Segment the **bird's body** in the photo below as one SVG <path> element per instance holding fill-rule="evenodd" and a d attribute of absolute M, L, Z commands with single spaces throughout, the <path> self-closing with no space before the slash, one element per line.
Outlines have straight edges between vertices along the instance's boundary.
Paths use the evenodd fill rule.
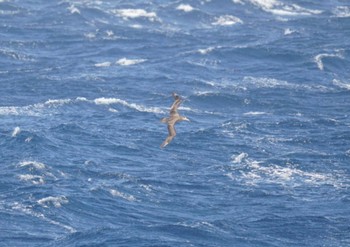
<path fill-rule="evenodd" d="M 174 126 L 177 122 L 182 121 L 190 121 L 187 117 L 181 116 L 178 112 L 178 108 L 182 101 L 182 99 L 177 94 L 173 93 L 173 96 L 175 100 L 170 109 L 170 115 L 168 118 L 164 118 L 160 121 L 167 124 L 168 126 L 168 131 L 169 133 L 167 137 L 163 143 L 161 144 L 161 148 L 163 148 L 169 144 L 176 135 L 176 132 Z"/>

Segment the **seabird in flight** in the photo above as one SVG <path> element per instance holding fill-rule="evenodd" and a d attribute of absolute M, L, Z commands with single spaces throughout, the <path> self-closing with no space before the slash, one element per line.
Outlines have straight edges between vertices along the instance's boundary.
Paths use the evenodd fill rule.
<path fill-rule="evenodd" d="M 174 126 L 177 122 L 182 121 L 190 121 L 187 117 L 181 116 L 180 116 L 178 112 L 178 108 L 182 101 L 181 97 L 175 93 L 172 94 L 175 100 L 170 109 L 170 116 L 167 118 L 160 119 L 162 123 L 166 123 L 168 127 L 168 131 L 169 133 L 167 137 L 160 147 L 163 148 L 169 144 L 176 135 L 176 132 Z"/>

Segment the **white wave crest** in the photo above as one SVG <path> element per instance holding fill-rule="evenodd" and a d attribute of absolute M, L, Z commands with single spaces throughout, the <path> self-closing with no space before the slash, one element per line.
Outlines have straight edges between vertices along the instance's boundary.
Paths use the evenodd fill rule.
<path fill-rule="evenodd" d="M 304 8 L 296 4 L 294 4 L 288 5 L 276 0 L 233 0 L 234 3 L 238 4 L 242 4 L 249 3 L 254 5 L 262 9 L 263 11 L 271 13 L 275 15 L 286 16 L 311 15 L 323 13 L 319 10 L 315 10 Z"/>
<path fill-rule="evenodd" d="M 221 26 L 229 26 L 234 25 L 238 23 L 243 24 L 243 21 L 237 17 L 230 15 L 222 15 L 224 16 L 217 17 L 213 23 L 212 21 L 212 25 Z"/>
<path fill-rule="evenodd" d="M 72 5 L 67 8 L 70 12 L 72 14 L 76 14 L 74 13 L 79 14 L 80 14 L 80 10 L 79 9 L 74 6 L 76 5 Z"/>
<path fill-rule="evenodd" d="M 15 127 L 13 131 L 11 136 L 14 137 L 16 137 L 21 131 L 20 127 L 16 126 L 18 127 Z"/>
<path fill-rule="evenodd" d="M 241 163 L 243 159 L 247 158 L 248 156 L 248 154 L 246 153 L 240 153 L 240 154 L 235 156 L 233 155 L 231 156 L 232 162 L 233 163 Z"/>
<path fill-rule="evenodd" d="M 48 196 L 50 197 L 43 198 L 37 201 L 38 203 L 44 207 L 48 207 L 52 204 L 53 206 L 57 208 L 62 206 L 62 204 L 67 204 L 69 202 L 67 198 L 64 196 L 52 197 L 54 196 Z"/>
<path fill-rule="evenodd" d="M 127 66 L 134 65 L 145 62 L 146 61 L 148 60 L 145 59 L 132 59 L 122 58 L 120 59 L 115 63 L 121 66 Z"/>
<path fill-rule="evenodd" d="M 287 35 L 285 36 L 290 35 L 297 32 L 298 31 L 296 31 L 292 29 L 288 28 L 284 30 L 284 35 Z"/>
<path fill-rule="evenodd" d="M 72 102 L 72 100 L 70 99 L 51 99 L 47 100 L 44 104 L 50 107 L 51 106 L 55 106 L 67 104 Z"/>
<path fill-rule="evenodd" d="M 141 112 L 163 113 L 164 113 L 164 111 L 157 107 L 145 107 L 145 106 L 133 103 L 130 103 L 124 100 L 116 98 L 98 98 L 94 100 L 94 103 L 98 105 L 102 105 L 119 104 Z"/>
<path fill-rule="evenodd" d="M 348 6 L 337 6 L 333 11 L 333 13 L 336 17 L 341 18 L 346 18 L 350 17 L 350 7 Z"/>
<path fill-rule="evenodd" d="M 114 189 L 112 189 L 111 188 L 110 193 L 112 196 L 116 196 L 124 199 L 128 201 L 132 201 L 130 202 L 136 201 L 136 198 L 132 195 L 130 195 L 126 194 Z"/>
<path fill-rule="evenodd" d="M 27 167 L 27 166 L 31 168 L 35 168 L 36 169 L 41 170 L 46 168 L 46 165 L 42 163 L 35 161 L 23 161 L 19 163 L 19 166 L 22 167 Z"/>
<path fill-rule="evenodd" d="M 36 217 L 49 223 L 63 228 L 67 230 L 71 233 L 75 233 L 76 231 L 73 227 L 66 225 L 56 221 L 52 220 L 48 218 L 42 213 L 35 212 L 33 209 L 33 206 L 28 205 L 24 205 L 20 203 L 16 202 L 11 205 L 11 207 L 12 209 L 24 213 L 24 214 Z"/>
<path fill-rule="evenodd" d="M 116 14 L 126 20 L 130 19 L 141 18 L 146 18 L 150 20 L 150 21 L 154 21 L 158 19 L 157 16 L 158 15 L 154 12 L 147 12 L 146 10 L 142 9 L 115 9 L 117 10 L 112 10 L 112 13 Z"/>
<path fill-rule="evenodd" d="M 24 181 L 28 181 L 32 183 L 33 184 L 37 185 L 40 184 L 44 184 L 44 180 L 42 176 L 29 174 L 23 174 L 18 176 L 20 180 Z"/>
<path fill-rule="evenodd" d="M 96 62 L 95 67 L 107 67 L 111 66 L 111 62 L 107 62 L 109 61 L 105 62 L 97 63 Z"/>
<path fill-rule="evenodd" d="M 350 90 L 350 82 L 346 83 L 341 81 L 337 79 L 333 79 L 333 83 L 334 85 L 344 89 Z"/>
<path fill-rule="evenodd" d="M 216 47 L 209 47 L 205 49 L 198 49 L 198 52 L 203 55 L 207 54 L 214 50 Z"/>
<path fill-rule="evenodd" d="M 251 111 L 253 112 L 248 112 L 244 113 L 244 115 L 249 116 L 264 115 L 269 114 L 265 112 L 257 112 Z"/>
<path fill-rule="evenodd" d="M 256 185 L 260 183 L 264 183 L 279 184 L 285 185 L 288 183 L 293 186 L 298 186 L 301 184 L 305 184 L 315 186 L 328 184 L 326 185 L 331 185 L 337 187 L 341 186 L 337 180 L 332 175 L 324 174 L 316 172 L 308 172 L 297 168 L 291 167 L 287 164 L 287 166 L 285 167 L 273 164 L 269 165 L 264 164 L 261 162 L 248 158 L 248 154 L 244 153 L 240 153 L 242 154 L 232 156 L 232 163 L 236 166 L 240 166 L 233 169 L 240 172 L 238 174 L 228 173 L 227 176 L 234 180 L 240 180 L 248 184 L 252 185 Z"/>
<path fill-rule="evenodd" d="M 180 10 L 186 12 L 190 12 L 194 10 L 194 9 L 191 5 L 185 4 L 181 4 L 175 9 Z"/>
<path fill-rule="evenodd" d="M 337 51 L 337 53 L 333 53 L 333 54 L 326 53 L 318 54 L 318 55 L 314 57 L 314 61 L 315 61 L 317 65 L 320 70 L 324 70 L 324 65 L 322 59 L 325 58 L 335 58 L 344 59 L 344 55 L 343 55 L 341 50 Z"/>

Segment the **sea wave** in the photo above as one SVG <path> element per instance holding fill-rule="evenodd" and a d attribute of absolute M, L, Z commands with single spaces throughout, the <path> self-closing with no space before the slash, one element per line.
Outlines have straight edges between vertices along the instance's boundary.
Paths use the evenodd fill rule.
<path fill-rule="evenodd" d="M 28 174 L 22 174 L 17 177 L 20 179 L 20 180 L 30 182 L 35 185 L 43 184 L 45 183 L 44 178 L 43 176 Z"/>
<path fill-rule="evenodd" d="M 35 161 L 23 161 L 19 163 L 19 166 L 22 167 L 30 167 L 30 169 L 31 169 L 35 168 L 33 169 L 41 170 L 46 168 L 46 165 L 43 163 Z"/>
<path fill-rule="evenodd" d="M 157 107 L 146 107 L 146 106 L 134 103 L 130 103 L 124 100 L 116 98 L 98 98 L 93 100 L 93 102 L 97 105 L 103 105 L 120 104 L 129 108 L 142 112 L 160 113 L 164 113 L 164 112 L 161 108 Z"/>
<path fill-rule="evenodd" d="M 350 90 L 350 82 L 345 82 L 337 79 L 333 79 L 333 84 L 338 87 L 348 90 Z"/>
<path fill-rule="evenodd" d="M 67 204 L 69 202 L 68 200 L 65 196 L 61 196 L 53 197 L 55 196 L 51 196 L 47 197 L 40 199 L 36 202 L 39 202 L 37 203 L 44 207 L 49 207 L 49 205 L 52 205 L 57 208 L 62 206 L 63 204 Z"/>
<path fill-rule="evenodd" d="M 319 10 L 315 10 L 304 8 L 296 4 L 293 4 L 289 5 L 281 2 L 277 0 L 233 0 L 234 3 L 239 4 L 248 4 L 246 3 L 252 4 L 262 9 L 263 11 L 271 13 L 275 15 L 286 16 L 311 15 L 320 14 L 323 12 Z"/>
<path fill-rule="evenodd" d="M 319 54 L 314 57 L 314 59 L 317 65 L 320 70 L 324 70 L 324 66 L 323 59 L 326 58 L 335 58 L 344 59 L 343 51 L 341 50 L 339 50 L 335 53 L 325 53 Z"/>
<path fill-rule="evenodd" d="M 61 107 L 65 105 L 80 103 L 82 102 L 93 103 L 97 105 L 106 105 L 119 104 L 124 106 L 141 112 L 158 113 L 166 113 L 163 109 L 159 107 L 148 107 L 141 104 L 131 103 L 125 100 L 117 98 L 107 98 L 103 97 L 90 100 L 84 97 L 78 97 L 74 99 L 50 99 L 42 103 L 37 103 L 37 104 L 20 107 L 14 106 L 4 107 L 0 107 L 0 115 L 10 115 L 41 116 L 45 111 L 45 109 L 49 109 Z"/>
<path fill-rule="evenodd" d="M 46 216 L 42 213 L 36 212 L 33 207 L 34 206 L 28 205 L 23 205 L 25 204 L 18 202 L 16 202 L 11 205 L 12 210 L 15 210 L 25 214 L 28 215 L 41 219 L 49 223 L 63 228 L 71 233 L 75 233 L 76 231 L 77 230 L 68 225 L 66 225 L 62 223 L 51 219 Z"/>
<path fill-rule="evenodd" d="M 111 189 L 110 192 L 111 195 L 117 197 L 119 197 L 128 201 L 132 202 L 136 201 L 136 198 L 132 195 L 126 194 L 115 189 Z"/>
<path fill-rule="evenodd" d="M 216 17 L 214 22 L 212 22 L 212 25 L 217 26 L 229 26 L 234 25 L 240 23 L 238 24 L 243 24 L 243 22 L 240 18 L 230 15 L 222 15 L 224 16 Z"/>
<path fill-rule="evenodd" d="M 127 66 L 134 65 L 145 62 L 146 61 L 148 60 L 145 59 L 132 59 L 122 58 L 120 59 L 115 63 L 122 66 Z"/>
<path fill-rule="evenodd" d="M 237 172 L 234 173 L 230 172 L 226 174 L 229 177 L 234 180 L 239 180 L 252 186 L 256 186 L 267 183 L 272 184 L 290 185 L 294 187 L 305 185 L 313 186 L 330 185 L 336 188 L 340 188 L 343 187 L 342 183 L 335 177 L 333 175 L 316 172 L 310 172 L 299 169 L 288 164 L 284 166 L 273 164 L 265 164 L 265 162 L 255 160 L 249 157 L 248 153 L 242 153 L 231 156 L 233 167 L 231 168 Z"/>
<path fill-rule="evenodd" d="M 187 4 L 181 4 L 175 9 L 180 10 L 186 12 L 192 12 L 194 9 L 191 5 Z"/>
<path fill-rule="evenodd" d="M 332 11 L 335 16 L 335 17 L 342 18 L 346 18 L 350 17 L 350 7 L 348 6 L 338 6 Z"/>
<path fill-rule="evenodd" d="M 125 20 L 133 19 L 138 18 L 145 18 L 151 21 L 154 21 L 159 20 L 156 13 L 154 12 L 147 12 L 146 10 L 142 9 L 117 9 L 110 11 L 120 17 L 121 17 Z"/>

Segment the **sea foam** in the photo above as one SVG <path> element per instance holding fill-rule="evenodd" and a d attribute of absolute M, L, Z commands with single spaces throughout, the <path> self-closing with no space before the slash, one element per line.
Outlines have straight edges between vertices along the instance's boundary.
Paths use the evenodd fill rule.
<path fill-rule="evenodd" d="M 333 83 L 334 85 L 347 90 L 350 90 L 350 82 L 347 83 L 337 79 L 333 79 Z"/>
<path fill-rule="evenodd" d="M 150 20 L 150 21 L 154 21 L 158 19 L 157 16 L 158 15 L 154 12 L 147 12 L 146 10 L 142 9 L 115 9 L 117 10 L 112 10 L 112 14 L 113 13 L 121 17 L 126 20 L 130 19 L 141 18 L 146 18 Z"/>
<path fill-rule="evenodd" d="M 29 174 L 22 174 L 18 176 L 21 181 L 27 181 L 31 182 L 31 183 L 36 185 L 40 184 L 44 184 L 44 178 L 42 176 Z"/>
<path fill-rule="evenodd" d="M 120 59 L 115 63 L 121 66 L 129 66 L 139 64 L 144 62 L 148 60 L 144 59 L 132 59 L 122 58 Z"/>
<path fill-rule="evenodd" d="M 338 6 L 332 11 L 336 17 L 341 18 L 346 18 L 350 17 L 350 7 L 348 6 Z"/>
<path fill-rule="evenodd" d="M 95 67 L 107 67 L 111 66 L 111 62 L 102 62 L 101 63 L 97 63 L 96 62 Z"/>
<path fill-rule="evenodd" d="M 212 22 L 212 25 L 219 26 L 229 26 L 234 25 L 239 23 L 242 24 L 243 22 L 242 20 L 237 17 L 230 15 L 222 15 L 224 16 L 216 17 L 214 22 Z"/>
<path fill-rule="evenodd" d="M 44 213 L 35 212 L 32 205 L 25 205 L 21 203 L 17 202 L 16 202 L 12 204 L 11 207 L 14 210 L 16 210 L 25 214 L 28 215 L 41 219 L 49 223 L 63 228 L 71 233 L 75 233 L 76 231 L 73 227 L 66 225 L 54 220 L 50 219 L 43 214 Z"/>
<path fill-rule="evenodd" d="M 42 163 L 35 161 L 23 161 L 19 163 L 19 166 L 22 167 L 30 167 L 31 169 L 34 168 L 40 170 L 47 168 L 45 167 L 47 166 L 43 163 Z"/>
<path fill-rule="evenodd" d="M 57 208 L 62 206 L 62 204 L 67 204 L 69 202 L 67 198 L 64 196 L 52 197 L 54 196 L 48 196 L 50 197 L 43 198 L 37 201 L 38 203 L 39 204 L 45 207 L 49 207 L 49 205 L 52 205 Z"/>
<path fill-rule="evenodd" d="M 306 15 L 310 15 L 319 14 L 323 12 L 319 10 L 315 10 L 304 8 L 296 4 L 294 4 L 288 5 L 276 0 L 233 0 L 234 3 L 238 4 L 242 4 L 249 3 L 254 5 L 262 9 L 263 11 L 271 13 L 275 15 L 284 16 L 291 16 Z"/>
<path fill-rule="evenodd" d="M 181 4 L 175 9 L 180 10 L 186 12 L 190 12 L 194 10 L 194 9 L 191 5 L 185 4 Z"/>
<path fill-rule="evenodd" d="M 331 175 L 315 172 L 304 171 L 298 168 L 292 167 L 288 164 L 284 166 L 272 164 L 264 164 L 264 162 L 257 161 L 249 157 L 248 153 L 242 153 L 237 155 L 233 155 L 231 158 L 234 165 L 234 170 L 239 171 L 239 175 L 231 173 L 225 174 L 229 177 L 234 180 L 240 180 L 248 184 L 252 185 L 256 185 L 260 183 L 265 183 L 286 185 L 288 184 L 292 186 L 299 186 L 302 184 L 314 186 L 328 184 L 338 188 L 339 182 Z"/>
<path fill-rule="evenodd" d="M 344 59 L 344 57 L 342 53 L 342 51 L 338 51 L 335 53 L 330 53 L 332 54 L 326 53 L 319 54 L 314 57 L 314 61 L 315 61 L 317 65 L 320 70 L 324 70 L 323 58 L 335 58 Z"/>
<path fill-rule="evenodd" d="M 14 137 L 16 137 L 21 131 L 20 127 L 15 127 L 13 131 L 11 136 Z"/>
<path fill-rule="evenodd" d="M 94 103 L 97 105 L 104 105 L 119 104 L 135 110 L 142 112 L 143 112 L 164 113 L 164 111 L 157 107 L 145 107 L 145 106 L 134 103 L 130 103 L 124 100 L 116 98 L 98 98 L 94 100 Z"/>
<path fill-rule="evenodd" d="M 110 192 L 111 195 L 114 196 L 119 197 L 126 200 L 131 202 L 136 201 L 136 198 L 134 196 L 126 194 L 114 189 L 111 189 Z"/>
<path fill-rule="evenodd" d="M 67 8 L 70 12 L 72 14 L 80 14 L 80 10 L 79 9 L 74 6 L 76 5 L 72 5 Z"/>

